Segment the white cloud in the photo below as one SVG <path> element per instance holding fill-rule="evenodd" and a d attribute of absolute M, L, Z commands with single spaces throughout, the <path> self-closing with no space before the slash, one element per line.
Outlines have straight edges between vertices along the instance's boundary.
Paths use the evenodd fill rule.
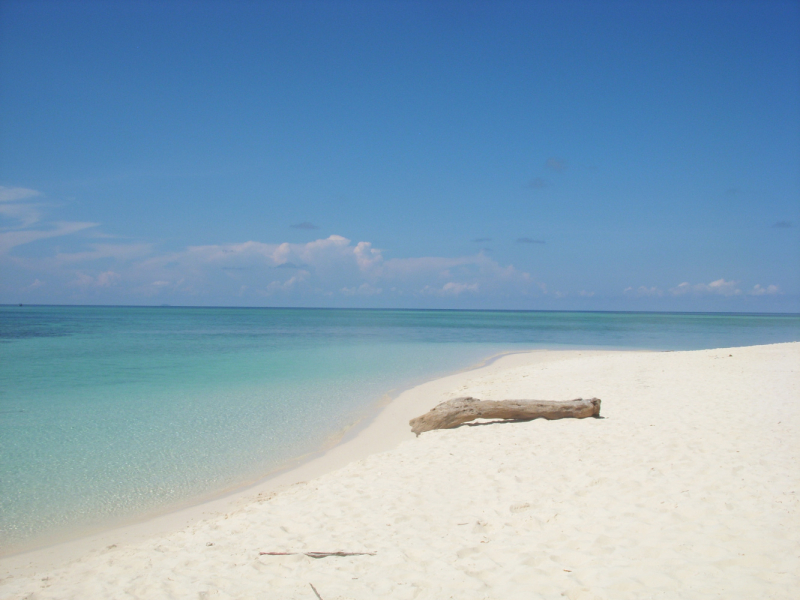
<path fill-rule="evenodd" d="M 670 294 L 674 296 L 687 294 L 693 291 L 694 287 L 687 282 L 684 282 L 669 290 Z"/>
<path fill-rule="evenodd" d="M 25 228 L 29 227 L 37 222 L 41 219 L 41 213 L 37 204 L 23 203 L 0 203 L 0 215 L 19 222 L 13 228 Z"/>
<path fill-rule="evenodd" d="M 372 248 L 371 243 L 362 241 L 357 244 L 354 251 L 357 263 L 362 271 L 367 271 L 377 266 L 382 262 L 383 258 L 380 250 Z"/>
<path fill-rule="evenodd" d="M 224 302 L 228 298 L 243 302 L 269 296 L 279 303 L 284 295 L 310 303 L 345 297 L 358 298 L 402 298 L 407 301 L 437 298 L 473 302 L 466 299 L 513 298 L 516 303 L 527 297 L 565 298 L 567 293 L 549 289 L 530 274 L 511 265 L 502 265 L 484 253 L 456 256 L 425 256 L 386 258 L 383 251 L 367 241 L 354 242 L 340 235 L 332 235 L 305 243 L 270 243 L 251 240 L 237 243 L 190 246 L 176 252 L 158 252 L 154 243 L 113 243 L 83 234 L 83 245 L 68 252 L 53 249 L 49 255 L 41 256 L 44 246 L 37 247 L 34 254 L 20 250 L 9 254 L 8 250 L 39 240 L 70 235 L 98 227 L 98 223 L 42 222 L 34 227 L 21 226 L 0 231 L 0 261 L 21 274 L 13 288 L 19 291 L 37 289 L 47 281 L 48 293 L 71 286 L 74 300 L 85 290 L 88 298 L 104 293 L 117 298 L 154 297 L 202 297 L 204 302 Z M 776 285 L 741 288 L 738 281 L 720 279 L 706 283 L 684 282 L 665 291 L 655 286 L 626 287 L 623 295 L 636 297 L 691 296 L 768 296 L 782 293 Z M 37 192 L 23 188 L 0 188 L 1 206 L 12 207 L 36 196 Z M 579 297 L 594 297 L 594 292 L 583 289 L 572 294 Z M 32 221 L 34 213 L 13 213 Z"/>
<path fill-rule="evenodd" d="M 719 294 L 725 296 L 737 295 L 741 294 L 741 290 L 737 286 L 738 282 L 732 281 L 727 281 L 723 279 L 719 279 L 703 286 L 701 289 L 709 293 Z"/>
<path fill-rule="evenodd" d="M 40 195 L 38 191 L 26 188 L 0 186 L 0 216 L 17 221 L 16 225 L 6 229 L 23 229 L 29 227 L 37 222 L 41 219 L 41 215 L 40 206 L 35 203 L 28 202 L 28 199 L 36 197 Z"/>
<path fill-rule="evenodd" d="M 42 194 L 36 190 L 20 187 L 12 187 L 0 186 L 0 202 L 12 202 L 26 199 L 28 198 L 40 196 Z"/>
<path fill-rule="evenodd" d="M 356 247 L 350 246 L 350 240 L 337 235 L 303 244 L 293 244 L 287 243 L 273 244 L 251 241 L 240 243 L 218 245 L 192 246 L 181 252 L 173 253 L 156 257 L 149 262 L 153 265 L 165 264 L 176 261 L 183 265 L 229 267 L 234 266 L 255 265 L 265 267 L 278 267 L 286 264 L 323 266 L 342 260 L 349 262 L 354 266 L 358 266 L 360 260 L 364 265 L 370 261 L 370 256 L 380 251 L 368 252 L 370 244 L 363 242 Z"/>
<path fill-rule="evenodd" d="M 673 297 L 708 295 L 718 295 L 727 297 L 744 295 L 743 291 L 739 286 L 739 282 L 722 278 L 708 283 L 692 284 L 688 282 L 683 282 L 676 286 L 669 289 L 668 293 Z M 663 291 L 656 287 L 641 286 L 637 288 L 629 287 L 624 289 L 623 293 L 630 296 L 643 297 L 659 297 L 664 295 Z M 757 284 L 746 294 L 756 296 L 780 294 L 779 286 L 771 285 L 764 287 Z"/>
<path fill-rule="evenodd" d="M 8 253 L 11 249 L 40 240 L 70 235 L 86 229 L 97 227 L 98 223 L 76 222 L 42 222 L 42 210 L 43 204 L 29 202 L 30 199 L 40 196 L 40 192 L 29 188 L 0 186 L 0 216 L 17 222 L 12 226 L 5 226 L 0 232 L 0 255 Z M 39 223 L 36 229 L 31 227 Z"/>
<path fill-rule="evenodd" d="M 756 296 L 769 295 L 773 295 L 781 293 L 777 285 L 769 285 L 765 288 L 760 285 L 761 284 L 756 284 L 753 288 L 748 294 Z"/>
<path fill-rule="evenodd" d="M 279 297 L 286 294 L 311 301 L 315 298 L 389 296 L 410 298 L 434 295 L 438 297 L 518 297 L 543 295 L 547 289 L 529 274 L 509 265 L 502 265 L 482 253 L 455 257 L 425 256 L 386 259 L 382 250 L 365 241 L 354 242 L 342 236 L 333 235 L 304 243 L 269 243 L 252 240 L 238 243 L 191 246 L 176 252 L 159 253 L 152 243 L 106 243 L 88 238 L 81 248 L 67 252 L 56 250 L 45 256 L 18 253 L 4 256 L 2 260 L 32 277 L 46 275 L 51 291 L 66 286 L 79 290 L 114 290 L 117 296 L 173 297 L 177 294 L 215 298 Z M 0 252 L 37 240 L 73 234 L 85 229 L 98 227 L 97 223 L 57 223 L 32 229 L 0 232 Z"/>
<path fill-rule="evenodd" d="M 375 295 L 392 288 L 407 294 L 428 294 L 432 288 L 439 294 L 459 295 L 465 292 L 527 292 L 536 286 L 531 276 L 510 266 L 503 266 L 482 254 L 457 257 L 421 257 L 385 259 L 381 250 L 364 240 L 354 244 L 343 236 L 331 236 L 302 244 L 281 243 L 273 244 L 253 241 L 222 245 L 192 246 L 181 252 L 152 257 L 139 262 L 138 269 L 147 273 L 150 280 L 170 280 L 179 273 L 188 278 L 198 287 L 209 286 L 222 270 L 228 278 L 270 295 L 297 290 L 302 283 L 306 292 L 353 295 Z M 285 277 L 276 278 L 275 267 L 286 272 Z M 298 272 L 292 272 L 299 265 L 303 268 Z"/>
<path fill-rule="evenodd" d="M 37 229 L 15 230 L 0 232 L 0 254 L 4 254 L 13 248 L 39 240 L 55 237 L 70 235 L 88 228 L 97 227 L 98 223 L 66 222 L 54 223 L 53 229 L 41 230 Z"/>
<path fill-rule="evenodd" d="M 270 283 L 262 293 L 265 295 L 271 295 L 280 292 L 288 292 L 294 290 L 297 286 L 306 282 L 310 274 L 308 271 L 302 270 L 285 281 L 281 281 L 277 280 Z"/>
<path fill-rule="evenodd" d="M 696 295 L 711 294 L 715 294 L 725 296 L 741 295 L 742 291 L 737 286 L 738 282 L 734 281 L 727 281 L 723 279 L 719 279 L 706 284 L 701 283 L 692 285 L 687 282 L 684 282 L 675 287 L 670 289 L 669 293 L 674 296 L 680 296 L 690 294 Z"/>

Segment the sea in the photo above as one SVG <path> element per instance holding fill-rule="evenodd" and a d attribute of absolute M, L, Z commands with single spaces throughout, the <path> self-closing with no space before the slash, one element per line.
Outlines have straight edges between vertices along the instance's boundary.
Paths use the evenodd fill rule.
<path fill-rule="evenodd" d="M 138 307 L 0 306 L 0 554 L 8 554 L 65 540 L 199 502 L 251 484 L 336 442 L 351 428 L 375 415 L 376 407 L 410 386 L 483 363 L 501 353 L 538 349 L 616 349 L 687 350 L 800 341 L 800 315 L 583 312 Z"/>

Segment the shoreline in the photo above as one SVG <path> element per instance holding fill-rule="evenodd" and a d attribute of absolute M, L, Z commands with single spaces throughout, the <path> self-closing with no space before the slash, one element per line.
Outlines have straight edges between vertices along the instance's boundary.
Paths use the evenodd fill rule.
<path fill-rule="evenodd" d="M 115 524 L 62 540 L 0 555 L 0 578 L 3 571 L 26 572 L 50 568 L 78 558 L 87 552 L 112 545 L 119 546 L 165 534 L 232 510 L 255 500 L 262 495 L 279 493 L 293 484 L 317 477 L 371 454 L 388 450 L 404 439 L 414 438 L 407 421 L 418 414 L 411 415 L 403 424 L 380 422 L 381 432 L 368 432 L 391 405 L 402 400 L 405 395 L 429 384 L 491 367 L 504 358 L 510 356 L 546 352 L 562 352 L 565 350 L 534 349 L 530 350 L 507 350 L 492 354 L 475 363 L 442 376 L 426 379 L 401 390 L 393 397 L 389 390 L 378 400 L 365 407 L 352 424 L 330 436 L 330 440 L 320 447 L 290 460 L 282 466 L 253 481 L 178 504 Z M 360 436 L 365 432 L 369 443 Z M 403 428 L 408 430 L 408 436 L 403 436 Z M 579 352 L 603 351 L 587 349 Z M 388 439 L 384 434 L 390 430 L 391 434 Z M 425 413 L 432 406 L 418 413 Z"/>
<path fill-rule="evenodd" d="M 269 597 L 307 599 L 310 580 L 325 598 L 424 597 L 494 598 L 567 597 L 573 600 L 634 599 L 647 594 L 662 597 L 791 598 L 800 583 L 800 476 L 794 467 L 800 457 L 800 342 L 672 352 L 629 350 L 541 350 L 501 356 L 490 364 L 423 383 L 401 393 L 358 432 L 319 457 L 238 494 L 146 523 L 147 528 L 113 530 L 71 546 L 72 556 L 55 547 L 0 559 L 0 597 L 80 598 L 123 594 L 133 597 Z M 475 424 L 413 436 L 406 422 L 442 401 L 465 394 L 485 399 L 520 398 L 561 399 L 596 396 L 604 402 L 600 419 Z M 260 556 L 264 552 L 312 551 L 374 552 L 368 557 L 315 559 L 304 556 Z"/>

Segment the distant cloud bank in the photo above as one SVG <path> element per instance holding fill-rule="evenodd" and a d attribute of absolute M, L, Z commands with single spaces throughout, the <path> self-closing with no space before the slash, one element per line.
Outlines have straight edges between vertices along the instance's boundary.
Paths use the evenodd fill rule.
<path fill-rule="evenodd" d="M 156 243 L 119 241 L 102 232 L 98 223 L 47 220 L 48 207 L 39 191 L 22 187 L 0 187 L 0 267 L 5 275 L 0 282 L 0 292 L 7 301 L 34 301 L 58 303 L 164 303 L 207 304 L 233 302 L 252 305 L 345 305 L 349 302 L 382 302 L 386 305 L 423 305 L 440 302 L 442 306 L 458 306 L 458 302 L 493 301 L 498 307 L 535 298 L 577 301 L 603 297 L 583 284 L 572 291 L 554 290 L 528 272 L 490 258 L 487 249 L 461 256 L 388 257 L 368 241 L 355 242 L 337 234 L 303 243 L 247 241 L 239 243 L 197 245 L 166 253 Z M 738 281 L 721 278 L 707 283 L 680 282 L 672 287 L 641 286 L 624 288 L 623 298 L 763 297 L 783 294 L 778 284 L 744 286 Z M 519 236 L 515 244 L 544 245 L 546 240 Z M 294 229 L 314 230 L 318 227 L 309 221 L 290 225 Z M 481 237 L 471 240 L 476 243 L 490 242 L 491 238 Z M 774 227 L 789 228 L 791 223 L 780 221 Z"/>
<path fill-rule="evenodd" d="M 0 215 L 11 221 L 11 226 L 0 229 L 0 262 L 28 279 L 12 292 L 22 294 L 59 291 L 63 295 L 57 301 L 91 302 L 103 297 L 125 297 L 127 302 L 181 299 L 185 302 L 202 302 L 205 297 L 249 297 L 254 305 L 272 298 L 279 304 L 301 299 L 323 305 L 332 298 L 378 296 L 452 298 L 480 294 L 487 296 L 518 296 L 547 294 L 544 286 L 537 284 L 529 273 L 496 262 L 481 252 L 473 255 L 452 257 L 429 256 L 388 259 L 368 241 L 353 242 L 343 236 L 333 235 L 304 243 L 268 243 L 256 241 L 228 244 L 192 246 L 176 252 L 159 252 L 154 244 L 142 243 L 108 243 L 104 234 L 85 235 L 78 245 L 80 250 L 65 253 L 56 246 L 50 254 L 18 252 L 19 248 L 41 239 L 74 236 L 99 225 L 92 223 L 42 221 L 42 213 L 27 201 L 40 196 L 38 192 L 24 188 L 0 188 Z M 291 226 L 297 229 L 318 229 L 312 222 L 302 222 Z M 3 282 L 3 292 L 9 293 L 8 282 Z"/>
<path fill-rule="evenodd" d="M 683 282 L 665 291 L 656 287 L 639 286 L 638 288 L 628 287 L 622 291 L 626 295 L 638 297 L 687 296 L 717 295 L 726 297 L 743 295 L 758 296 L 779 294 L 781 289 L 776 285 L 770 285 L 763 287 L 759 284 L 748 290 L 742 290 L 737 281 L 727 281 L 722 278 L 707 284 L 703 283 L 693 284 Z"/>

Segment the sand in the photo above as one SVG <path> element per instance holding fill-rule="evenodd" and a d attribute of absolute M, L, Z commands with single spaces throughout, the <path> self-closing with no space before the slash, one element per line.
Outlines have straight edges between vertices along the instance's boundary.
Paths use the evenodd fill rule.
<path fill-rule="evenodd" d="M 800 343 L 691 352 L 537 352 L 507 356 L 486 367 L 427 383 L 402 394 L 359 434 L 313 462 L 242 494 L 202 508 L 203 515 L 173 517 L 158 533 L 109 532 L 71 548 L 80 558 L 56 549 L 4 559 L 0 565 L 0 598 L 272 598 L 316 600 L 312 584 L 323 600 L 391 598 L 524 599 L 798 598 L 800 575 Z M 482 424 L 412 436 L 406 422 L 441 401 L 462 395 L 491 399 L 516 398 L 563 399 L 598 396 L 603 400 L 602 419 Z M 259 552 L 337 551 L 375 553 L 349 557 L 268 556 Z"/>

